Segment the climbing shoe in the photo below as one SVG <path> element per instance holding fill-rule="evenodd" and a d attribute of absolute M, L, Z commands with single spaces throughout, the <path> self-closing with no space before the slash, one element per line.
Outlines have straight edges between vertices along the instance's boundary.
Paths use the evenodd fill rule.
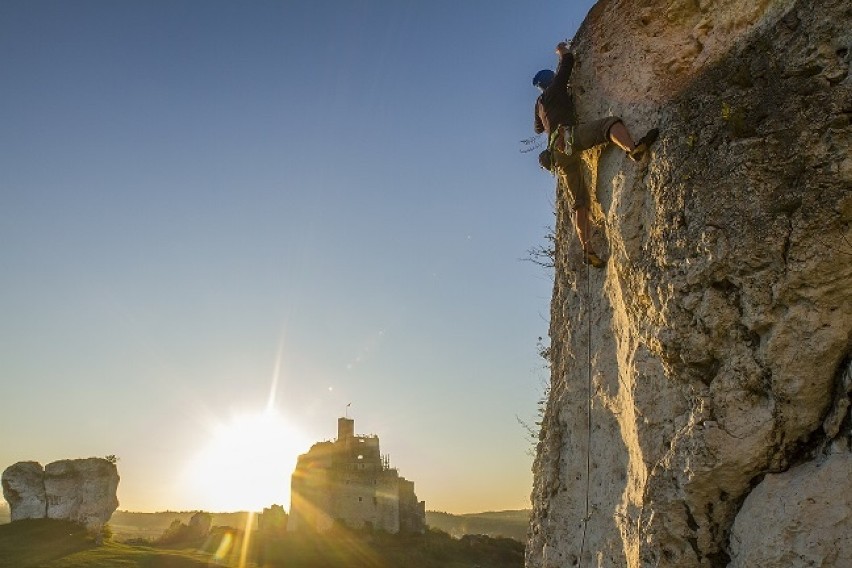
<path fill-rule="evenodd" d="M 606 264 L 597 254 L 592 251 L 585 251 L 584 256 L 584 263 L 592 266 L 596 268 L 602 268 Z"/>
<path fill-rule="evenodd" d="M 647 132 L 637 143 L 634 149 L 628 152 L 628 157 L 632 160 L 638 162 L 641 160 L 649 148 L 657 139 L 659 135 L 659 130 L 655 128 Z"/>

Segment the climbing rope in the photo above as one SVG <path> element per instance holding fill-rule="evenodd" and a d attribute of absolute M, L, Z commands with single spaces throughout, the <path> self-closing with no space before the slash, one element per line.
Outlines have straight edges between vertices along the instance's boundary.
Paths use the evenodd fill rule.
<path fill-rule="evenodd" d="M 580 554 L 578 564 L 582 565 L 585 547 L 587 527 L 590 516 L 590 469 L 591 435 L 592 375 L 591 362 L 591 305 L 590 265 L 586 262 L 586 273 L 587 285 L 586 289 L 587 333 L 587 431 L 586 458 L 586 477 L 585 500 L 585 510 L 583 520 L 583 527 Z"/>

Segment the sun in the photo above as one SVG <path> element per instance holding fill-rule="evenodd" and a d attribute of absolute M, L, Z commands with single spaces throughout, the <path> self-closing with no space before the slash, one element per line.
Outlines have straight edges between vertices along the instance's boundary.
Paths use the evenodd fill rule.
<path fill-rule="evenodd" d="M 184 485 L 189 502 L 203 504 L 203 509 L 215 512 L 238 511 L 258 511 L 273 504 L 280 504 L 289 510 L 290 502 L 290 477 L 295 467 L 297 456 L 307 451 L 303 436 L 283 416 L 271 409 L 262 412 L 236 415 L 228 422 L 215 425 L 209 442 L 189 460 L 184 475 Z"/>

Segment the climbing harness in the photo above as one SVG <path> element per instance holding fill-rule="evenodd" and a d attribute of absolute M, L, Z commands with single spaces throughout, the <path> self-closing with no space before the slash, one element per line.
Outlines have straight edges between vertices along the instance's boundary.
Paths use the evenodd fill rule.
<path fill-rule="evenodd" d="M 568 156 L 572 155 L 573 151 L 574 135 L 574 126 L 559 125 L 553 132 L 551 132 L 548 143 L 548 149 L 552 151 L 558 151 Z"/>

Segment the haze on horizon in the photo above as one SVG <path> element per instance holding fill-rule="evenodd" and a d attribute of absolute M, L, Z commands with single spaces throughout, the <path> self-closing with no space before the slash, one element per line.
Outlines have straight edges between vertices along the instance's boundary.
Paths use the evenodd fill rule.
<path fill-rule="evenodd" d="M 118 455 L 121 510 L 244 510 L 279 503 L 289 509 L 289 479 L 297 455 L 336 435 L 336 419 L 348 410 L 360 434 L 378 434 L 393 466 L 413 482 L 428 509 L 459 513 L 528 508 L 532 476 L 529 441 L 515 416 L 532 423 L 547 374 L 535 340 L 547 334 L 551 275 L 521 261 L 552 225 L 552 180 L 539 171 L 534 155 L 519 152 L 532 130 L 533 72 L 555 65 L 554 44 L 575 31 L 593 2 L 492 3 L 480 1 L 295 3 L 202 1 L 8 0 L 0 5 L 0 123 L 0 312 L 0 376 L 2 383 L 0 470 L 18 461 Z"/>

